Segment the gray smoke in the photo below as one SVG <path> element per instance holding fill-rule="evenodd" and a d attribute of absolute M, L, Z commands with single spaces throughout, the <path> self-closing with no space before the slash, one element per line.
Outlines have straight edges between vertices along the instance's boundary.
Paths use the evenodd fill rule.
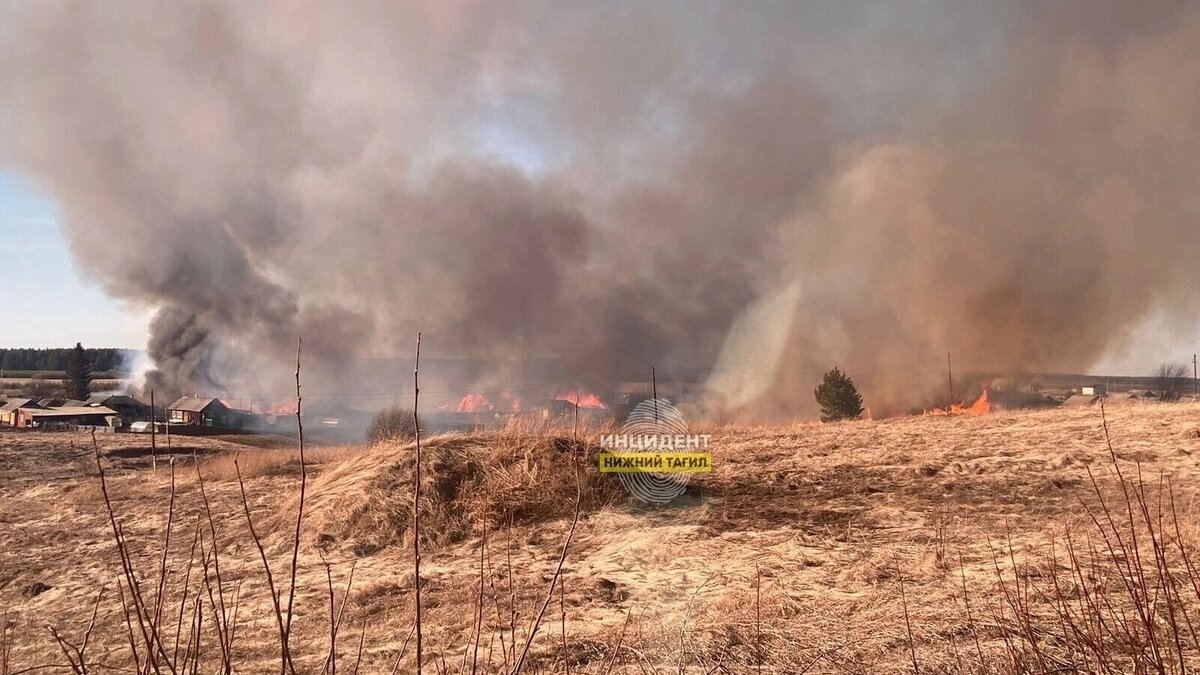
<path fill-rule="evenodd" d="M 486 363 L 470 379 L 500 386 L 529 358 L 557 359 L 543 378 L 602 390 L 655 364 L 664 371 L 708 370 L 714 406 L 769 415 L 806 413 L 818 374 L 837 363 L 857 378 L 877 413 L 919 403 L 937 381 L 948 349 L 966 370 L 1001 371 L 1086 368 L 1159 307 L 1183 318 L 1197 308 L 1193 259 L 1200 245 L 1194 182 L 1200 163 L 1199 10 L 1186 3 L 1061 2 L 996 6 L 955 2 L 791 4 L 583 2 L 163 3 L 146 0 L 109 3 L 41 2 L 9 7 L 0 23 L 0 143 L 7 159 L 56 197 L 78 266 L 114 296 L 157 310 L 149 346 L 162 389 L 238 388 L 285 391 L 296 336 L 303 335 L 313 388 L 331 392 L 368 390 L 356 362 L 408 355 L 417 329 L 425 331 L 432 354 Z"/>

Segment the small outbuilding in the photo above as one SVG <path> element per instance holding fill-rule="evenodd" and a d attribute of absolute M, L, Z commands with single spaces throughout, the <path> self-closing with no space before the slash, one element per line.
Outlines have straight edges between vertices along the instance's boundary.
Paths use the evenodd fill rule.
<path fill-rule="evenodd" d="M 147 420 L 141 420 L 130 423 L 128 431 L 131 433 L 143 433 L 148 434 L 154 432 L 163 433 L 166 431 L 164 423 L 160 422 L 154 422 Z"/>

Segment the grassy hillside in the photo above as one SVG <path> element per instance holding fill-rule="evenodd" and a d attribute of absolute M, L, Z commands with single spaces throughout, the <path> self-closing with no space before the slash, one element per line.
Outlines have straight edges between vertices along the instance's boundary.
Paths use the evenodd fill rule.
<path fill-rule="evenodd" d="M 537 622 L 524 672 L 1071 672 L 1176 672 L 1200 658 L 1192 625 L 1200 625 L 1195 519 L 1200 471 L 1200 405 L 1136 404 L 1108 409 L 1111 454 L 1097 408 L 832 424 L 714 430 L 715 471 L 697 478 L 678 504 L 652 508 L 630 501 L 614 481 L 595 472 L 594 447 L 540 434 L 493 433 L 432 438 L 425 449 L 421 542 L 424 651 L 428 671 L 511 672 Z M 414 671 L 411 499 L 412 445 L 311 449 L 291 641 L 298 672 L 321 672 L 329 656 L 332 609 L 339 669 L 375 673 Z M 87 660 L 130 666 L 130 641 L 117 587 L 121 566 L 87 437 L 9 432 L 0 436 L 0 605 L 12 618 L 10 670 L 64 660 L 47 624 L 78 644 L 103 586 Z M 171 644 L 180 624 L 185 653 L 200 594 L 202 662 L 215 669 L 221 658 L 220 601 L 235 626 L 230 656 L 244 673 L 279 669 L 279 637 L 260 555 L 246 526 L 249 510 L 278 588 L 287 590 L 299 484 L 295 452 L 175 438 L 177 459 L 163 633 Z M 168 462 L 151 471 L 143 437 L 103 436 L 100 441 L 111 504 L 148 604 L 154 607 L 172 492 Z M 572 520 L 577 492 L 572 453 L 588 453 L 580 469 L 581 516 L 552 596 L 547 596 Z M 206 478 L 200 490 L 192 453 Z M 236 475 L 245 476 L 245 507 Z"/>

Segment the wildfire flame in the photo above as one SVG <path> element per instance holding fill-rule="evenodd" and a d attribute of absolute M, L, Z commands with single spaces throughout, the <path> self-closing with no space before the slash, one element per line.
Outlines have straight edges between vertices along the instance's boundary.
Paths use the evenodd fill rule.
<path fill-rule="evenodd" d="M 260 409 L 263 414 L 272 415 L 294 415 L 296 411 L 296 402 L 293 400 L 283 400 L 262 404 Z"/>
<path fill-rule="evenodd" d="M 490 412 L 494 410 L 494 407 L 488 398 L 483 394 L 469 393 L 461 398 L 456 407 L 456 411 L 462 413 Z"/>
<path fill-rule="evenodd" d="M 989 413 L 991 410 L 991 404 L 989 400 L 987 388 L 983 388 L 979 397 L 974 403 L 968 406 L 960 404 L 952 404 L 949 409 L 943 408 L 936 408 L 923 412 L 928 416 L 963 415 L 980 415 Z"/>
<path fill-rule="evenodd" d="M 494 402 L 485 395 L 478 393 L 469 393 L 461 398 L 453 410 L 460 413 L 509 412 L 519 412 L 521 408 L 520 398 L 506 393 L 499 394 L 498 402 Z"/>
<path fill-rule="evenodd" d="M 598 396 L 593 393 L 576 391 L 568 391 L 570 392 L 560 393 L 555 396 L 555 400 L 565 401 L 584 409 L 607 409 L 608 407 Z"/>

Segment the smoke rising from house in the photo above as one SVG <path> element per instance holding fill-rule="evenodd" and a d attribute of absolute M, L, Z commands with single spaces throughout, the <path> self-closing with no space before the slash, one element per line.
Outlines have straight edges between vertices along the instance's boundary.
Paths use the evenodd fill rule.
<path fill-rule="evenodd" d="M 1185 2 L 991 3 L 856 3 L 826 7 L 722 3 L 236 3 L 27 3 L 8 9 L 0 37 L 0 144 L 5 162 L 29 175 L 58 201 L 77 266 L 111 295 L 157 311 L 148 348 L 162 389 L 221 387 L 252 372 L 262 387 L 285 388 L 297 335 L 302 336 L 313 389 L 364 387 L 347 375 L 361 358 L 407 356 L 420 329 L 436 355 L 471 358 L 478 382 L 503 382 L 522 359 L 556 358 L 548 379 L 597 388 L 648 370 L 709 369 L 713 406 L 766 414 L 801 414 L 813 409 L 812 386 L 835 363 L 855 377 L 876 414 L 913 404 L 942 383 L 945 352 L 976 372 L 1087 368 L 1155 310 L 1184 321 L 1197 310 L 1196 256 L 1200 251 L 1200 123 L 1200 9 Z"/>

